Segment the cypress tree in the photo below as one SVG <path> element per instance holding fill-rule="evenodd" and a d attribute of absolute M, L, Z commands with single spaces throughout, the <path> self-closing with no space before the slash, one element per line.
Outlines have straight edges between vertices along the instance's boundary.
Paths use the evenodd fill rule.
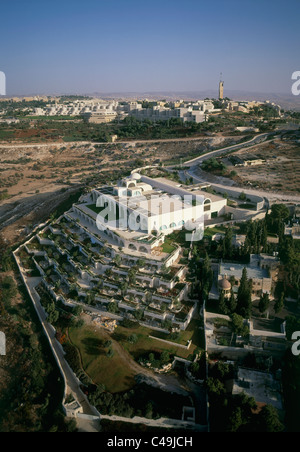
<path fill-rule="evenodd" d="M 237 299 L 237 313 L 243 317 L 245 318 L 249 318 L 251 314 L 251 309 L 252 303 L 251 299 L 252 283 L 247 277 L 247 271 L 245 267 L 243 269 L 242 276 L 240 281 L 240 285 L 238 290 Z"/>

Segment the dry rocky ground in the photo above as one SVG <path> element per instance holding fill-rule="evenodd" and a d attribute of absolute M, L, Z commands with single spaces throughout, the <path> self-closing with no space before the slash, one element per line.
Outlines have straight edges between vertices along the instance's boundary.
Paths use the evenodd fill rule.
<path fill-rule="evenodd" d="M 242 158 L 251 153 L 265 160 L 265 163 L 259 165 L 242 167 L 232 167 L 227 158 L 222 161 L 228 166 L 228 170 L 233 170 L 238 174 L 235 178 L 239 185 L 250 186 L 270 191 L 288 193 L 296 195 L 300 193 L 300 144 L 293 140 L 284 141 L 279 138 L 270 142 L 261 144 L 248 149 L 240 150 L 231 155 L 238 156 Z"/>
<path fill-rule="evenodd" d="M 168 163 L 171 159 L 179 164 L 181 160 L 233 142 L 242 137 L 224 137 L 216 136 L 182 140 L 117 143 L 113 144 L 72 143 L 36 144 L 7 144 L 1 143 L 0 150 L 0 232 L 9 243 L 14 243 L 19 239 L 23 232 L 27 232 L 26 227 L 47 220 L 56 207 L 79 188 L 89 184 L 101 184 L 120 176 L 120 172 L 128 172 L 137 167 L 154 163 Z"/>

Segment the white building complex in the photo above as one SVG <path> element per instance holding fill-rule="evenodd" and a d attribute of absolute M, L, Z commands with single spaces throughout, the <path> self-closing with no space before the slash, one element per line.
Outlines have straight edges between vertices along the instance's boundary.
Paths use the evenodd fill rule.
<path fill-rule="evenodd" d="M 207 100 L 200 100 L 193 102 L 185 102 L 181 101 L 175 104 L 177 107 L 170 105 L 166 106 L 161 101 L 150 107 L 143 108 L 142 103 L 137 101 L 120 102 L 116 100 L 107 101 L 99 99 L 93 99 L 91 100 L 78 100 L 73 102 L 50 104 L 43 108 L 35 108 L 32 115 L 45 116 L 84 116 L 89 122 L 98 123 L 105 123 L 110 122 L 117 118 L 122 119 L 128 116 L 133 116 L 140 120 L 148 119 L 153 121 L 158 120 L 168 120 L 172 118 L 178 118 L 185 122 L 202 122 L 206 120 L 207 114 L 214 111 L 214 106 L 212 102 Z"/>
<path fill-rule="evenodd" d="M 124 178 L 115 186 L 109 185 L 93 189 L 84 202 L 78 203 L 72 207 L 80 215 L 100 230 L 112 237 L 123 247 L 131 249 L 149 252 L 159 244 L 163 243 L 165 236 L 176 230 L 186 229 L 186 241 L 199 240 L 203 237 L 204 221 L 211 218 L 212 213 L 221 214 L 225 211 L 226 199 L 197 190 L 192 191 L 164 178 L 151 178 L 134 172 L 130 177 Z"/>

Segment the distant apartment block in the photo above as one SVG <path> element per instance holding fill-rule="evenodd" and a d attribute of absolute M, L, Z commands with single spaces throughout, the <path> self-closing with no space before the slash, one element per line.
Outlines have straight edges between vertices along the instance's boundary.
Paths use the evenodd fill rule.
<path fill-rule="evenodd" d="M 49 105 L 44 108 L 35 108 L 32 114 L 36 116 L 84 116 L 89 122 L 96 123 L 105 123 L 110 122 L 118 117 L 122 119 L 127 116 L 133 116 L 140 120 L 149 119 L 153 121 L 160 120 L 167 120 L 173 118 L 178 118 L 185 122 L 193 122 L 200 123 L 206 120 L 208 114 L 214 111 L 214 106 L 212 102 L 200 100 L 193 102 L 184 102 L 182 101 L 171 103 L 166 107 L 164 102 L 155 102 L 152 107 L 143 108 L 142 103 L 137 101 L 120 102 L 118 101 L 105 101 L 94 99 L 96 100 L 77 101 L 65 103 L 59 103 Z"/>

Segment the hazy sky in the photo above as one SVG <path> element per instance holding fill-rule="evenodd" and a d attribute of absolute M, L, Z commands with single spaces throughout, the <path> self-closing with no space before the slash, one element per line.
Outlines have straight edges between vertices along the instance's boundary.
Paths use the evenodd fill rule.
<path fill-rule="evenodd" d="M 300 11 L 299 0 L 133 0 L 9 0 L 4 0 L 0 6 L 0 71 L 6 72 L 7 84 L 7 94 L 52 93 L 66 93 L 150 91 L 189 91 L 215 89 L 222 71 L 226 90 L 291 93 L 291 74 L 300 68 L 300 29 L 299 25 Z"/>

